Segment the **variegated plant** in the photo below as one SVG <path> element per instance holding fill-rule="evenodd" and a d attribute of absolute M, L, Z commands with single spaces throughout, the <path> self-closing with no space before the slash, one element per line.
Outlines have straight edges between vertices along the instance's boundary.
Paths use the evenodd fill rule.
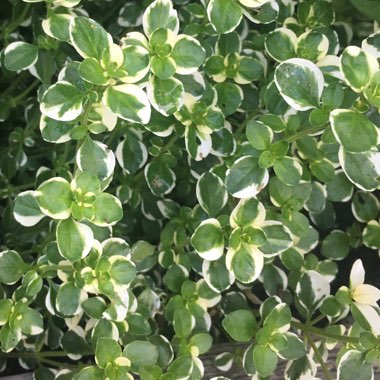
<path fill-rule="evenodd" d="M 239 364 L 252 379 L 269 379 L 283 360 L 287 364 L 277 377 L 291 380 L 333 378 L 328 364 L 330 350 L 339 350 L 336 361 L 337 380 L 371 380 L 380 364 L 380 322 L 378 269 L 380 244 L 380 115 L 380 8 L 377 0 L 153 0 L 104 1 L 92 0 L 4 0 L 1 24 L 1 84 L 6 88 L 0 99 L 0 209 L 2 220 L 0 240 L 0 371 L 7 370 L 7 360 L 16 358 L 23 369 L 34 370 L 34 379 L 81 380 L 195 380 L 210 377 L 201 356 L 218 344 L 229 341 L 232 349 L 214 357 L 220 375 L 211 380 L 229 380 L 222 374 Z M 376 276 L 365 278 L 365 269 Z"/>

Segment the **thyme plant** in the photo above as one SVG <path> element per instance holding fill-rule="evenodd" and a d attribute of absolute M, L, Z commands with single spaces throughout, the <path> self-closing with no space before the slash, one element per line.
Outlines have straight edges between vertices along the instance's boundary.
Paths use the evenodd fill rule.
<path fill-rule="evenodd" d="M 0 236 L 0 369 L 4 371 L 12 358 L 24 369 L 34 370 L 34 379 L 85 380 L 179 380 L 209 378 L 201 358 L 220 342 L 230 342 L 230 350 L 215 357 L 215 366 L 225 372 L 235 363 L 254 379 L 269 379 L 281 361 L 287 362 L 279 377 L 287 380 L 333 378 L 327 363 L 331 350 L 339 350 L 335 364 L 338 380 L 371 380 L 380 361 L 380 290 L 365 279 L 365 264 L 370 256 L 376 267 L 380 245 L 380 205 L 376 191 L 380 188 L 380 59 L 379 3 L 375 0 L 197 0 L 120 1 L 116 0 L 3 0 L 1 21 L 1 82 L 4 89 L 0 101 L 0 173 L 2 226 Z"/>

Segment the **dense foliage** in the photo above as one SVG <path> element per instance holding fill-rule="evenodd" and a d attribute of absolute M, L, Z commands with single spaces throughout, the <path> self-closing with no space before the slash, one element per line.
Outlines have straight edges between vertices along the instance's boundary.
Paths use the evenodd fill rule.
<path fill-rule="evenodd" d="M 23 368 L 35 371 L 35 379 L 116 380 L 139 378 L 146 380 L 195 380 L 205 377 L 202 355 L 220 342 L 230 341 L 232 349 L 215 357 L 215 365 L 224 372 L 235 362 L 256 380 L 269 378 L 281 360 L 287 361 L 283 379 L 333 379 L 326 364 L 330 351 L 338 346 L 337 379 L 371 380 L 380 361 L 380 290 L 366 282 L 364 264 L 371 256 L 376 270 L 380 245 L 380 206 L 376 192 L 380 187 L 380 32 L 376 32 L 380 18 L 380 8 L 377 0 L 200 0 L 110 1 L 100 0 L 3 0 L 1 6 L 1 83 L 4 88 L 0 101 L 0 174 L 2 227 L 0 234 L 0 366 L 3 371 L 15 357 Z M 243 351 L 231 342 L 245 342 Z"/>

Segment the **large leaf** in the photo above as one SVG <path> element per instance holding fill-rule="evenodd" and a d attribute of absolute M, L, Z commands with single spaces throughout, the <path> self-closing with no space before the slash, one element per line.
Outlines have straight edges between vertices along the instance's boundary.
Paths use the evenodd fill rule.
<path fill-rule="evenodd" d="M 251 340 L 255 333 L 257 328 L 256 320 L 254 316 L 250 310 L 236 310 L 226 315 L 226 317 L 222 320 L 222 324 L 224 328 L 231 337 L 236 341 L 243 342 Z"/>
<path fill-rule="evenodd" d="M 14 42 L 8 45 L 4 51 L 4 64 L 7 69 L 13 71 L 25 70 L 32 66 L 37 62 L 38 56 L 38 47 L 34 45 L 20 41 Z"/>
<path fill-rule="evenodd" d="M 284 99 L 289 105 L 297 110 L 302 111 L 318 107 L 324 84 L 324 78 L 322 72 L 315 64 L 308 60 L 298 58 L 294 58 L 283 62 L 275 69 L 275 83 L 280 93 Z"/>
<path fill-rule="evenodd" d="M 72 18 L 70 25 L 70 38 L 71 42 L 80 55 L 84 58 L 95 58 L 100 62 L 106 50 L 108 50 L 111 42 L 111 38 L 101 25 L 87 17 L 77 16 Z"/>
<path fill-rule="evenodd" d="M 375 148 L 380 142 L 380 136 L 378 128 L 363 114 L 352 110 L 340 109 L 336 109 L 330 113 L 330 121 L 333 133 L 338 141 L 346 151 L 356 153 L 369 151 Z"/>
<path fill-rule="evenodd" d="M 26 265 L 20 256 L 16 251 L 11 250 L 8 250 L 0 252 L 0 282 L 7 284 L 13 284 L 17 282 L 23 275 L 26 269 Z"/>
<path fill-rule="evenodd" d="M 41 211 L 36 199 L 36 195 L 34 191 L 26 191 L 21 193 L 16 197 L 13 212 L 15 219 L 21 224 L 28 227 L 37 224 L 45 215 Z"/>

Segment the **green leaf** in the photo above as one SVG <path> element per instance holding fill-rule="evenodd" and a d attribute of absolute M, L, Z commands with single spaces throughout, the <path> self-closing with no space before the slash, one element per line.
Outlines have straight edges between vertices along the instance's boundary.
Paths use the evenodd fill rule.
<path fill-rule="evenodd" d="M 219 259 L 223 255 L 224 249 L 224 234 L 222 230 L 219 222 L 215 219 L 208 219 L 203 221 L 197 228 L 193 234 L 191 238 L 191 243 L 194 248 L 199 255 L 204 259 L 209 261 L 213 261 Z"/>
<path fill-rule="evenodd" d="M 380 226 L 378 222 L 374 220 L 370 221 L 369 221 L 363 232 L 363 241 L 364 245 L 368 247 L 376 250 L 380 249 Z"/>
<path fill-rule="evenodd" d="M 294 58 L 283 62 L 275 69 L 275 82 L 278 89 L 283 98 L 289 105 L 297 110 L 302 111 L 319 107 L 319 103 L 322 93 L 324 85 L 324 78 L 320 69 L 312 62 L 304 59 Z"/>
<path fill-rule="evenodd" d="M 298 38 L 296 51 L 299 58 L 304 58 L 313 61 L 318 61 L 322 59 L 327 54 L 329 47 L 329 41 L 327 37 L 323 34 L 315 30 L 310 30 L 300 35 Z"/>
<path fill-rule="evenodd" d="M 183 103 L 183 99 L 184 89 L 182 82 L 175 78 L 172 78 L 164 80 L 161 79 L 156 76 L 151 76 L 147 88 L 147 93 L 150 101 L 153 107 L 164 116 L 168 116 L 172 114 L 180 109 Z"/>
<path fill-rule="evenodd" d="M 9 44 L 4 51 L 4 64 L 6 69 L 13 71 L 18 71 L 27 69 L 33 66 L 37 62 L 38 56 L 38 47 L 34 45 L 20 41 Z"/>
<path fill-rule="evenodd" d="M 7 323 L 8 319 L 11 314 L 13 303 L 10 299 L 3 299 L 1 300 L 0 301 L 0 326 L 2 326 Z"/>
<path fill-rule="evenodd" d="M 157 159 L 159 160 L 152 161 L 145 167 L 144 174 L 148 185 L 150 189 L 154 195 L 159 196 L 164 195 L 170 193 L 174 189 L 176 177 L 175 174 L 169 167 L 162 159 Z"/>
<path fill-rule="evenodd" d="M 0 282 L 7 284 L 13 284 L 17 282 L 23 275 L 26 269 L 26 265 L 20 256 L 16 251 L 11 250 L 8 250 L 0 252 Z"/>
<path fill-rule="evenodd" d="M 290 324 L 292 317 L 290 309 L 288 305 L 284 303 L 282 303 L 275 306 L 269 313 L 265 318 L 264 322 L 264 326 L 268 326 L 271 331 L 275 331 L 284 332 L 288 330 L 290 326 Z"/>
<path fill-rule="evenodd" d="M 226 260 L 226 266 L 229 271 L 236 277 L 236 279 L 243 283 L 250 283 L 254 281 L 258 278 L 262 271 L 264 264 L 264 258 L 263 253 L 255 246 L 250 244 L 243 243 L 236 249 L 231 248 L 227 251 Z"/>
<path fill-rule="evenodd" d="M 42 213 L 36 199 L 36 191 L 26 191 L 21 193 L 16 196 L 13 210 L 13 214 L 16 220 L 21 224 L 28 227 L 36 225 L 40 220 L 44 218 L 45 214 Z"/>
<path fill-rule="evenodd" d="M 131 45 L 133 46 L 127 46 L 122 48 L 124 56 L 124 61 L 120 69 L 122 71 L 126 73 L 126 77 L 120 77 L 120 80 L 126 83 L 134 83 L 138 82 L 146 76 L 150 69 L 149 54 L 148 50 L 144 47 Z"/>
<path fill-rule="evenodd" d="M 69 33 L 69 29 L 70 21 L 72 17 L 69 13 L 62 13 L 58 10 L 55 12 L 53 9 L 48 18 L 42 21 L 42 26 L 45 33 L 50 36 L 61 41 L 67 42 L 70 38 Z"/>
<path fill-rule="evenodd" d="M 170 56 L 174 59 L 176 66 L 176 74 L 186 75 L 190 74 L 194 72 L 201 66 L 204 61 L 206 55 L 205 51 L 198 41 L 194 38 L 186 35 L 180 35 L 175 42 L 172 52 Z"/>
<path fill-rule="evenodd" d="M 42 137 L 45 141 L 58 144 L 59 143 L 63 143 L 71 140 L 71 133 L 74 128 L 74 123 L 66 122 L 61 122 L 47 117 L 42 114 L 40 121 L 40 125 L 39 125 Z"/>
<path fill-rule="evenodd" d="M 209 216 L 214 216 L 218 214 L 223 208 L 226 204 L 228 199 L 228 194 L 226 190 L 223 182 L 220 177 L 215 174 L 210 172 L 205 172 L 199 179 L 197 183 L 196 190 L 196 195 L 199 203 L 202 208 L 207 212 Z"/>
<path fill-rule="evenodd" d="M 271 143 L 273 139 L 273 133 L 272 129 L 260 121 L 255 121 L 251 120 L 247 122 L 246 131 L 246 135 L 249 142 L 253 147 L 259 150 L 264 150 L 269 149 Z"/>
<path fill-rule="evenodd" d="M 84 94 L 78 88 L 66 81 L 60 81 L 49 87 L 47 91 L 44 94 L 40 105 L 40 109 L 43 114 L 55 120 L 64 121 L 70 121 L 75 119 L 82 113 L 83 107 Z"/>
<path fill-rule="evenodd" d="M 323 241 L 322 245 L 321 250 L 322 255 L 333 260 L 341 260 L 345 258 L 348 254 L 350 249 L 349 244 L 349 239 L 347 235 L 343 231 L 337 230 L 333 230 Z"/>
<path fill-rule="evenodd" d="M 123 84 L 107 88 L 103 96 L 104 104 L 108 107 L 119 117 L 125 120 L 132 122 L 146 124 L 149 122 L 151 113 L 150 105 L 146 93 L 138 86 L 131 84 Z"/>
<path fill-rule="evenodd" d="M 247 310 L 236 310 L 226 315 L 226 317 L 222 320 L 222 324 L 224 328 L 231 337 L 235 340 L 240 342 L 244 342 L 248 341 L 252 339 L 257 330 L 257 323 L 255 318 L 251 311 Z"/>
<path fill-rule="evenodd" d="M 85 298 L 86 294 L 83 290 L 79 289 L 73 282 L 66 282 L 59 287 L 56 298 L 56 307 L 59 312 L 66 317 L 74 316 L 80 313 L 82 309 L 81 308 L 81 301 Z"/>
<path fill-rule="evenodd" d="M 184 339 L 188 337 L 191 333 L 195 325 L 195 319 L 194 317 L 186 307 L 182 308 L 178 308 L 174 313 L 173 325 L 175 333 L 179 338 Z"/>
<path fill-rule="evenodd" d="M 101 25 L 87 17 L 77 16 L 72 18 L 69 30 L 71 43 L 80 55 L 84 58 L 94 58 L 100 62 L 105 51 L 109 49 L 110 44 L 112 40 L 110 36 Z"/>
<path fill-rule="evenodd" d="M 92 83 L 96 85 L 104 86 L 104 85 L 108 84 L 109 80 L 104 74 L 104 70 L 100 63 L 94 58 L 87 58 L 80 63 L 79 70 L 79 74 L 81 78 L 88 82 Z"/>
<path fill-rule="evenodd" d="M 87 137 L 83 143 L 77 151 L 76 160 L 79 169 L 83 172 L 89 172 L 96 175 L 100 181 L 102 181 L 110 177 L 113 173 L 115 165 L 115 157 L 112 151 L 104 144 L 98 141 L 95 141 L 88 137 Z"/>
<path fill-rule="evenodd" d="M 310 169 L 314 176 L 319 180 L 323 182 L 329 182 L 334 179 L 335 173 L 334 167 L 332 163 L 328 159 L 324 158 L 325 159 L 313 161 L 310 165 Z"/>
<path fill-rule="evenodd" d="M 296 288 L 296 293 L 301 304 L 308 312 L 310 315 L 321 305 L 323 301 L 330 293 L 330 286 L 327 280 L 324 276 L 317 272 L 313 270 L 309 270 L 301 276 Z"/>
<path fill-rule="evenodd" d="M 210 288 L 219 293 L 229 288 L 235 280 L 233 276 L 226 267 L 225 260 L 223 256 L 218 260 L 214 261 L 210 261 L 204 260 L 202 267 L 202 273 L 205 280 Z"/>
<path fill-rule="evenodd" d="M 38 188 L 36 192 L 36 199 L 39 206 L 42 212 L 46 215 L 54 219 L 66 219 L 70 216 L 71 212 L 71 207 L 73 200 L 73 196 L 70 184 L 64 178 L 58 177 L 54 177 L 42 183 Z"/>
<path fill-rule="evenodd" d="M 264 253 L 266 257 L 270 257 L 278 254 L 290 248 L 293 244 L 293 240 L 292 235 L 289 229 L 281 223 L 276 221 L 272 221 L 268 220 L 263 223 L 261 227 L 266 237 L 266 241 L 264 245 L 260 246 L 260 250 Z"/>
<path fill-rule="evenodd" d="M 172 1 L 168 0 L 155 0 L 145 11 L 143 17 L 143 26 L 145 34 L 149 37 L 156 29 L 161 28 L 166 28 L 172 31 L 177 34 L 179 27 L 179 22 L 176 11 L 173 7 Z"/>
<path fill-rule="evenodd" d="M 233 83 L 225 82 L 223 83 L 217 83 L 214 88 L 216 89 L 218 96 L 217 95 L 218 100 L 217 103 L 218 107 L 222 110 L 225 116 L 235 113 L 238 108 L 241 104 L 243 100 L 244 96 L 242 89 L 237 85 Z"/>
<path fill-rule="evenodd" d="M 60 254 L 69 261 L 76 261 L 82 259 L 88 255 L 92 247 L 94 238 L 91 228 L 84 224 L 77 222 L 71 218 L 60 221 L 58 224 L 56 232 L 57 242 Z"/>
<path fill-rule="evenodd" d="M 0 336 L 1 348 L 3 352 L 7 353 L 13 350 L 17 345 L 21 339 L 22 338 L 22 334 L 21 329 L 17 328 L 12 328 L 7 324 L 1 328 L 0 332 Z"/>
<path fill-rule="evenodd" d="M 148 158 L 148 154 L 146 146 L 135 136 L 132 134 L 128 134 L 125 141 L 120 142 L 116 150 L 116 157 L 121 167 L 131 174 L 134 174 L 144 166 Z"/>
<path fill-rule="evenodd" d="M 380 159 L 380 153 L 376 151 L 370 151 L 362 153 L 356 153 L 346 152 L 342 147 L 339 152 L 339 161 L 343 169 L 349 180 L 362 190 L 373 191 L 380 185 L 380 169 L 378 163 Z"/>
<path fill-rule="evenodd" d="M 256 369 L 259 375 L 265 377 L 270 376 L 275 370 L 277 366 L 278 359 L 276 353 L 272 351 L 269 347 L 264 347 L 257 345 L 253 351 L 253 358 Z"/>
<path fill-rule="evenodd" d="M 22 313 L 22 318 L 16 322 L 18 326 L 24 334 L 31 335 L 37 335 L 41 334 L 44 330 L 44 320 L 42 319 L 42 315 L 36 310 L 28 308 L 25 312 Z"/>
<path fill-rule="evenodd" d="M 125 347 L 123 351 L 123 356 L 127 357 L 131 361 L 132 365 L 132 369 L 137 370 L 141 364 L 142 365 L 150 364 L 154 365 L 158 358 L 158 351 L 155 345 L 147 341 L 143 341 L 135 340 L 135 341 L 128 343 Z"/>
<path fill-rule="evenodd" d="M 287 157 L 287 156 L 276 160 L 274 164 L 274 171 L 277 177 L 285 184 L 289 186 L 294 186 L 299 184 L 303 172 L 302 167 L 298 161 L 298 160 L 292 157 Z"/>
<path fill-rule="evenodd" d="M 92 297 L 83 301 L 81 305 L 86 314 L 92 318 L 101 319 L 102 317 L 103 312 L 105 311 L 107 307 L 106 303 L 103 298 L 99 297 Z"/>
<path fill-rule="evenodd" d="M 364 353 L 351 349 L 344 353 L 340 359 L 338 364 L 337 379 L 338 380 L 354 379 L 361 380 L 371 380 L 374 378 L 373 369 L 371 364 L 365 361 L 365 353 Z"/>
<path fill-rule="evenodd" d="M 258 159 L 256 157 L 244 156 L 235 161 L 231 167 L 227 170 L 225 184 L 228 192 L 237 198 L 248 198 L 257 195 L 267 184 L 269 179 L 269 175 L 267 170 L 260 167 L 258 163 Z"/>
<path fill-rule="evenodd" d="M 193 369 L 193 363 L 192 356 L 190 355 L 182 355 L 184 356 L 180 356 L 173 361 L 169 366 L 167 370 L 167 372 L 172 374 L 174 379 L 175 380 L 188 379 Z"/>
<path fill-rule="evenodd" d="M 240 200 L 238 204 L 234 209 L 231 214 L 230 219 L 230 224 L 232 228 L 250 226 L 261 226 L 265 220 L 266 212 L 264 207 L 262 203 L 257 200 L 257 199 L 253 197 L 246 199 Z"/>
<path fill-rule="evenodd" d="M 162 58 L 157 56 L 153 56 L 151 60 L 151 69 L 152 73 L 162 80 L 166 80 L 169 79 L 175 74 L 176 70 L 176 65 L 174 59 L 171 57 L 166 57 Z"/>
<path fill-rule="evenodd" d="M 380 142 L 380 136 L 378 127 L 374 124 L 363 114 L 352 110 L 340 109 L 334 109 L 330 115 L 330 123 L 335 137 L 345 150 L 346 151 L 356 153 L 369 151 L 376 147 Z"/>
<path fill-rule="evenodd" d="M 276 29 L 268 34 L 265 40 L 265 47 L 268 54 L 275 60 L 279 62 L 285 61 L 289 59 L 294 58 L 296 55 L 295 51 L 297 42 L 297 36 L 292 30 L 285 28 L 281 27 Z"/>
<path fill-rule="evenodd" d="M 115 255 L 110 258 L 111 266 L 108 271 L 112 279 L 119 284 L 128 285 L 133 281 L 136 275 L 136 268 L 132 261 L 123 256 Z"/>
<path fill-rule="evenodd" d="M 111 362 L 120 357 L 122 352 L 120 347 L 118 343 L 114 340 L 106 337 L 102 337 L 97 341 L 95 353 L 95 358 L 97 365 L 101 368 L 105 368 L 107 364 Z"/>
<path fill-rule="evenodd" d="M 211 335 L 207 333 L 199 333 L 194 335 L 190 338 L 189 343 L 192 346 L 198 347 L 197 348 L 200 356 L 201 355 L 205 353 L 211 349 L 213 341 L 213 339 Z"/>
<path fill-rule="evenodd" d="M 88 379 L 95 380 L 103 380 L 104 378 L 104 371 L 97 367 L 94 366 L 90 367 L 86 367 L 81 370 L 75 378 L 75 380 L 90 380 Z"/>
<path fill-rule="evenodd" d="M 371 79 L 375 73 L 379 70 L 379 65 L 375 57 L 363 51 L 359 47 L 353 46 L 348 46 L 343 52 L 340 58 L 340 69 L 343 74 L 345 79 L 354 91 L 360 92 L 370 83 Z"/>
<path fill-rule="evenodd" d="M 241 20 L 242 16 L 242 11 L 240 7 L 235 0 L 211 0 L 208 5 L 207 10 L 207 14 L 210 21 L 215 30 L 220 34 L 223 34 L 231 32 L 238 26 Z"/>
<path fill-rule="evenodd" d="M 298 359 L 306 355 L 306 351 L 304 345 L 302 341 L 297 335 L 293 333 L 288 332 L 283 334 L 286 338 L 288 343 L 288 345 L 285 349 L 280 351 L 278 354 L 281 358 L 283 358 L 287 360 L 291 360 Z"/>

